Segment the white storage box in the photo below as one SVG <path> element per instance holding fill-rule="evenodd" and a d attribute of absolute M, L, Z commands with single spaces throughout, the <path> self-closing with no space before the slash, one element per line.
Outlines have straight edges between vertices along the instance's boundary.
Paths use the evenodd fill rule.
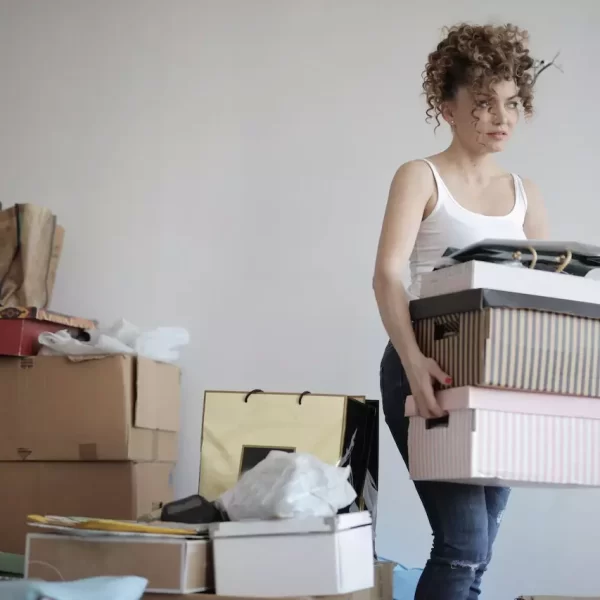
<path fill-rule="evenodd" d="M 583 277 L 530 269 L 523 267 L 515 267 L 499 264 L 476 261 L 470 261 L 423 274 L 421 281 L 420 296 L 422 298 L 447 294 L 472 289 L 488 289 L 511 292 L 598 304 L 600 303 L 600 281 L 587 277 Z"/>
<path fill-rule="evenodd" d="M 323 596 L 349 593 L 374 587 L 373 548 L 371 516 L 367 511 L 340 515 L 329 518 L 315 518 L 263 521 L 227 522 L 215 524 L 211 529 L 213 548 L 216 593 L 221 596 L 276 597 L 303 596 Z"/>
<path fill-rule="evenodd" d="M 31 533 L 27 535 L 24 577 L 49 581 L 69 581 L 102 576 L 137 576 L 149 579 L 146 592 L 180 594 L 187 594 L 213 589 L 213 567 L 210 541 L 147 534 L 129 535 L 111 532 L 104 535 L 81 531 L 76 535 Z"/>
<path fill-rule="evenodd" d="M 417 416 L 412 397 L 407 401 L 406 415 L 410 417 L 409 436 L 409 469 L 413 480 L 430 480 L 487 485 L 518 486 L 600 486 L 600 399 L 594 399 L 469 387 L 463 387 L 443 391 L 437 394 L 441 407 L 449 411 L 448 418 L 427 420 Z"/>

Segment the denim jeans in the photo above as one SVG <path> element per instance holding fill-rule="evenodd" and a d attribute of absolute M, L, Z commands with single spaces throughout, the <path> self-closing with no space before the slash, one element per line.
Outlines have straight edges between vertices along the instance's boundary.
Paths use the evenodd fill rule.
<path fill-rule="evenodd" d="M 433 533 L 433 546 L 416 591 L 415 600 L 476 600 L 479 596 L 482 577 L 491 558 L 492 548 L 510 492 L 508 488 L 459 484 L 441 482 L 415 481 L 414 485 L 423 505 Z M 408 429 L 409 419 L 404 416 L 405 402 L 410 390 L 405 371 L 393 346 L 389 344 L 382 359 L 380 379 L 382 396 L 382 406 L 386 421 L 402 457 L 408 468 Z"/>

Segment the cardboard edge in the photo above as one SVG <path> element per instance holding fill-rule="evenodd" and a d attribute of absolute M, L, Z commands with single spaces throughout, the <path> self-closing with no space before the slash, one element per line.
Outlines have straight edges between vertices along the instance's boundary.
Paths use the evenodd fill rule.
<path fill-rule="evenodd" d="M 187 589 L 187 580 L 189 565 L 187 561 L 188 557 L 188 544 L 187 542 L 181 545 L 180 552 L 180 577 L 179 588 L 178 592 L 182 594 L 186 594 L 191 593 L 192 590 Z"/>
<path fill-rule="evenodd" d="M 25 549 L 24 560 L 23 575 L 24 579 L 28 579 L 29 577 L 30 550 L 30 544 L 32 537 L 38 536 L 39 534 L 28 533 L 26 536 L 26 544 Z"/>

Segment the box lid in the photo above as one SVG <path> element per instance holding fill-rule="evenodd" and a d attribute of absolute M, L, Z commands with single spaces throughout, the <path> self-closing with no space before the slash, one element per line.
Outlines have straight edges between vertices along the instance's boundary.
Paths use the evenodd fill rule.
<path fill-rule="evenodd" d="M 414 300 L 410 302 L 410 311 L 412 320 L 418 320 L 451 314 L 462 313 L 490 308 L 524 309 L 563 314 L 594 319 L 600 319 L 600 305 L 584 302 L 496 290 L 486 289 L 471 289 L 458 292 Z"/>
<path fill-rule="evenodd" d="M 319 533 L 331 533 L 371 525 L 371 514 L 367 511 L 353 512 L 332 517 L 312 517 L 296 519 L 285 519 L 265 521 L 261 520 L 216 523 L 211 526 L 210 533 L 211 538 L 246 537 L 277 535 L 289 535 Z"/>
<path fill-rule="evenodd" d="M 88 319 L 49 311 L 46 309 L 35 307 L 2 307 L 0 310 L 0 319 L 7 320 L 30 320 L 43 321 L 55 324 L 59 324 L 67 327 L 83 329 L 93 329 L 97 326 L 95 321 Z"/>
<path fill-rule="evenodd" d="M 450 411 L 465 409 L 478 409 L 525 414 L 532 414 L 581 418 L 600 419 L 600 402 L 598 398 L 593 398 L 574 396 L 566 396 L 555 394 L 535 393 L 513 390 L 465 386 L 440 391 L 435 394 L 440 406 L 443 410 Z M 417 410 L 413 396 L 408 396 L 405 407 L 405 417 L 417 416 Z"/>

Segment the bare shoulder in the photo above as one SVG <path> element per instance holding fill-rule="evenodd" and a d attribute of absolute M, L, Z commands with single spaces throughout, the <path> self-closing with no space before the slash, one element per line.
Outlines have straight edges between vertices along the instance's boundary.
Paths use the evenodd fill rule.
<path fill-rule="evenodd" d="M 524 229 L 526 234 L 529 239 L 547 239 L 549 235 L 549 231 L 548 216 L 542 194 L 538 186 L 530 179 L 526 178 L 522 178 L 523 185 L 527 200 L 527 212 L 525 216 Z"/>
<path fill-rule="evenodd" d="M 531 179 L 527 178 L 522 178 L 523 185 L 528 198 L 528 199 L 532 198 L 535 202 L 535 200 L 542 201 L 542 195 L 540 190 L 536 183 L 534 183 Z"/>
<path fill-rule="evenodd" d="M 405 191 L 422 194 L 428 192 L 430 196 L 434 186 L 434 182 L 431 170 L 428 164 L 422 160 L 414 160 L 402 164 L 397 170 L 392 181 L 391 190 L 392 196 L 394 193 L 401 193 Z"/>

